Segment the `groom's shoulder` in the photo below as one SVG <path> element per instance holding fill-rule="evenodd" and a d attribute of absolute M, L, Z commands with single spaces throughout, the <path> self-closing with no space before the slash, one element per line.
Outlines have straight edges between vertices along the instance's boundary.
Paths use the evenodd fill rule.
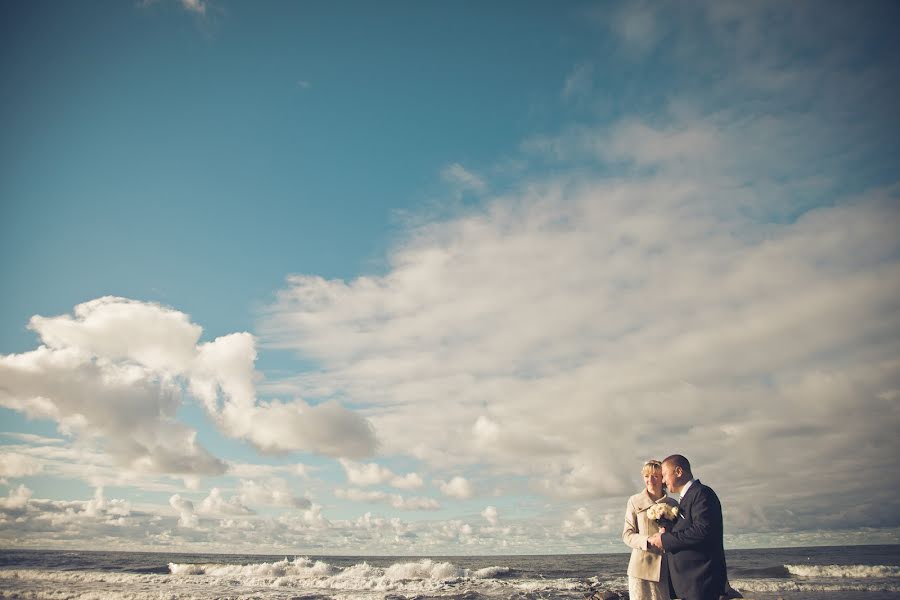
<path fill-rule="evenodd" d="M 712 487 L 708 486 L 697 480 L 698 492 L 709 498 L 714 498 L 718 503 L 718 496 Z"/>

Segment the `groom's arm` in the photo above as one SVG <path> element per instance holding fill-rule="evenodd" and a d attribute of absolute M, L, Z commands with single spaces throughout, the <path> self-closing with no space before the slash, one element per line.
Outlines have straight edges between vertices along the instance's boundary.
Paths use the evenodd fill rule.
<path fill-rule="evenodd" d="M 661 537 L 662 544 L 666 551 L 677 551 L 697 547 L 705 544 L 715 532 L 716 527 L 715 523 L 721 523 L 721 504 L 713 491 L 705 487 L 695 497 L 691 507 L 691 513 L 692 521 L 689 527 L 673 532 L 665 532 Z"/>

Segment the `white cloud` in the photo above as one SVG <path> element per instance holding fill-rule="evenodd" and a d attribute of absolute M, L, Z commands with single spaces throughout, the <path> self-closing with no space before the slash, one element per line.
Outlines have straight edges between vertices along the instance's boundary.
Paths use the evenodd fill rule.
<path fill-rule="evenodd" d="M 480 177 L 474 173 L 466 169 L 458 163 L 454 163 L 445 167 L 441 172 L 441 176 L 443 180 L 458 187 L 460 190 L 464 190 L 476 192 L 483 192 L 487 187 L 485 181 Z"/>
<path fill-rule="evenodd" d="M 436 499 L 428 497 L 403 497 L 399 495 L 391 495 L 391 505 L 395 508 L 406 510 L 437 510 L 441 508 L 440 504 Z"/>
<path fill-rule="evenodd" d="M 205 15 L 207 7 L 205 0 L 180 0 L 181 5 L 190 12 L 196 13 L 200 15 Z"/>
<path fill-rule="evenodd" d="M 391 470 L 374 463 L 363 464 L 343 459 L 339 461 L 346 474 L 348 482 L 354 485 L 361 486 L 377 485 L 381 484 L 395 476 Z"/>
<path fill-rule="evenodd" d="M 195 514 L 193 503 L 189 500 L 182 497 L 178 494 L 174 494 L 169 500 L 170 506 L 178 513 L 179 517 L 178 523 L 180 527 L 189 528 L 196 528 L 199 524 L 199 517 Z"/>
<path fill-rule="evenodd" d="M 45 345 L 24 354 L 0 356 L 0 405 L 37 417 L 54 419 L 64 431 L 99 440 L 118 461 L 134 471 L 191 475 L 223 474 L 227 466 L 196 443 L 196 432 L 176 420 L 184 381 L 200 399 L 223 433 L 248 440 L 264 451 L 314 451 L 335 456 L 362 457 L 372 452 L 376 443 L 372 427 L 361 417 L 332 401 L 311 405 L 303 401 L 258 401 L 255 392 L 255 339 L 242 332 L 199 343 L 202 330 L 183 313 L 155 304 L 106 296 L 77 306 L 74 316 L 33 317 L 30 324 Z"/>
<path fill-rule="evenodd" d="M 612 512 L 608 511 L 598 514 L 584 506 L 580 506 L 572 512 L 570 518 L 564 519 L 561 525 L 561 533 L 571 540 L 595 540 L 598 536 L 621 535 L 621 516 L 618 511 Z"/>
<path fill-rule="evenodd" d="M 411 472 L 401 476 L 395 476 L 390 481 L 390 485 L 395 488 L 408 490 L 421 488 L 424 484 L 423 478 L 416 473 Z"/>
<path fill-rule="evenodd" d="M 61 438 L 52 438 L 33 434 L 12 432 L 3 432 L 1 435 L 22 441 L 26 443 L 35 444 L 51 445 L 58 444 L 62 444 L 66 441 Z"/>
<path fill-rule="evenodd" d="M 183 485 L 175 482 L 192 479 L 183 475 L 171 475 L 142 472 L 122 468 L 115 458 L 85 443 L 76 443 L 70 446 L 62 446 L 59 439 L 36 436 L 25 436 L 26 443 L 7 445 L 4 449 L 10 453 L 22 455 L 37 462 L 41 468 L 37 475 L 45 477 L 80 480 L 93 487 L 138 487 L 144 490 L 171 494 L 183 489 Z M 46 443 L 52 445 L 33 445 Z"/>
<path fill-rule="evenodd" d="M 23 485 L 9 492 L 8 498 L 0 499 L 0 537 L 12 530 L 16 539 L 28 539 L 33 536 L 44 543 L 48 534 L 55 539 L 62 535 L 71 535 L 82 540 L 87 537 L 127 535 L 133 532 L 132 526 L 143 516 L 134 514 L 128 501 L 117 499 L 107 499 L 101 487 L 96 489 L 93 498 L 87 501 L 68 501 L 35 499 L 31 490 Z"/>
<path fill-rule="evenodd" d="M 198 512 L 205 514 L 222 515 L 232 515 L 230 516 L 254 514 L 254 511 L 246 506 L 241 501 L 241 497 L 233 496 L 227 501 L 222 495 L 221 490 L 215 487 L 210 490 L 209 494 L 201 503 Z"/>
<path fill-rule="evenodd" d="M 42 465 L 32 457 L 14 452 L 0 452 L 0 482 L 6 478 L 17 478 L 25 476 L 32 475 L 41 471 Z"/>
<path fill-rule="evenodd" d="M 24 485 L 20 484 L 18 487 L 9 491 L 7 498 L 3 499 L 0 499 L 0 510 L 9 511 L 17 511 L 25 508 L 33 492 Z"/>
<path fill-rule="evenodd" d="M 239 497 L 242 504 L 249 505 L 277 506 L 308 509 L 312 505 L 308 499 L 294 495 L 286 480 L 278 478 L 273 478 L 260 482 L 253 480 L 241 480 Z"/>
<path fill-rule="evenodd" d="M 94 497 L 84 504 L 84 512 L 87 517 L 112 516 L 126 517 L 131 514 L 131 506 L 129 502 L 119 499 L 114 499 L 110 500 L 106 498 L 102 487 L 98 487 L 95 491 Z"/>
<path fill-rule="evenodd" d="M 788 184 L 745 185 L 737 155 L 744 151 L 751 173 L 767 156 L 742 145 L 752 123 L 690 117 L 657 122 L 629 119 L 606 129 L 611 137 L 585 130 L 595 160 L 633 161 L 638 167 L 625 178 L 594 178 L 578 174 L 534 180 L 463 215 L 418 226 L 391 251 L 384 275 L 344 281 L 292 275 L 262 326 L 263 337 L 278 347 L 295 349 L 322 365 L 322 371 L 292 380 L 299 390 L 327 390 L 330 396 L 366 399 L 385 454 L 408 454 L 446 472 L 464 466 L 477 474 L 520 476 L 532 492 L 563 499 L 624 498 L 639 487 L 639 464 L 647 457 L 682 451 L 695 461 L 700 475 L 740 505 L 766 501 L 770 528 L 789 521 L 785 513 L 797 499 L 819 505 L 806 491 L 821 486 L 804 465 L 811 460 L 843 465 L 842 452 L 863 453 L 834 476 L 867 507 L 890 499 L 869 497 L 869 468 L 889 469 L 888 459 L 867 450 L 874 436 L 889 447 L 900 419 L 888 397 L 900 386 L 900 367 L 888 340 L 900 333 L 895 314 L 899 268 L 897 189 L 889 187 L 783 218 L 783 206 L 798 189 Z M 846 425 L 844 440 L 818 448 L 819 458 L 791 449 L 792 444 L 812 450 L 811 439 L 832 440 L 833 423 L 846 414 L 867 415 Z M 776 462 L 791 476 L 762 472 Z"/>
<path fill-rule="evenodd" d="M 224 465 L 196 443 L 196 433 L 175 420 L 179 390 L 170 378 L 137 365 L 92 358 L 90 354 L 80 349 L 43 346 L 29 353 L 0 357 L 0 380 L 4 389 L 0 394 L 0 405 L 24 412 L 33 418 L 49 418 L 57 421 L 61 429 L 89 437 L 101 437 L 107 443 L 109 452 L 123 464 L 135 470 L 149 472 L 217 474 L 224 471 Z"/>
<path fill-rule="evenodd" d="M 335 495 L 339 498 L 345 499 L 356 502 L 369 503 L 383 503 L 388 504 L 397 509 L 406 510 L 436 510 L 440 508 L 440 503 L 435 499 L 428 497 L 407 497 L 397 494 L 390 494 L 385 492 L 373 490 L 362 490 L 354 488 L 344 489 L 339 488 L 335 491 Z"/>
<path fill-rule="evenodd" d="M 687 165 L 703 164 L 708 161 L 720 158 L 723 150 L 723 141 L 719 139 L 720 134 L 715 127 L 703 122 L 672 126 L 655 127 L 643 122 L 631 120 L 617 124 L 609 141 L 599 142 L 597 150 L 600 155 L 607 158 L 632 160 L 641 165 L 664 165 L 670 168 L 683 168 Z"/>
<path fill-rule="evenodd" d="M 481 512 L 481 516 L 485 518 L 491 526 L 497 527 L 499 520 L 499 514 L 497 509 L 493 506 L 488 506 Z"/>
<path fill-rule="evenodd" d="M 438 486 L 441 492 L 448 496 L 460 499 L 466 499 L 471 498 L 474 494 L 474 490 L 471 484 L 466 478 L 459 476 L 455 476 L 448 482 L 439 480 L 435 482 Z"/>
<path fill-rule="evenodd" d="M 422 487 L 424 482 L 418 474 L 412 472 L 401 476 L 391 470 L 376 463 L 363 464 L 345 459 L 340 459 L 340 463 L 346 473 L 348 482 L 357 486 L 366 486 L 388 484 L 399 489 L 416 489 Z"/>

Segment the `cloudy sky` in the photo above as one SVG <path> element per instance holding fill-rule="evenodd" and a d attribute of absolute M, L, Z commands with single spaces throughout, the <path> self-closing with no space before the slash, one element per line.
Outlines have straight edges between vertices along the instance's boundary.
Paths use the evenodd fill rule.
<path fill-rule="evenodd" d="M 723 499 L 728 547 L 900 542 L 900 154 L 898 5 L 894 2 L 491 2 L 236 2 L 229 0 L 138 0 L 122 2 L 3 2 L 0 11 L 0 538 L 2 546 L 335 554 L 459 554 L 626 551 L 620 537 L 626 498 L 640 489 L 642 461 L 682 452 Z"/>

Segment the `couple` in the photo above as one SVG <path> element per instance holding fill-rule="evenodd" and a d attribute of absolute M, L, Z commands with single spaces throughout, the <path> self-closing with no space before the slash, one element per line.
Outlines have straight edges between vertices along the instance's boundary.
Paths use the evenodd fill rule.
<path fill-rule="evenodd" d="M 723 543 L 723 522 L 721 505 L 714 491 L 692 477 L 690 462 L 682 455 L 671 455 L 662 461 L 650 460 L 641 468 L 646 489 L 628 499 L 623 540 L 632 550 L 628 568 L 630 600 L 668 600 L 673 597 L 685 600 L 718 600 L 722 597 L 741 597 L 728 585 Z M 666 488 L 680 495 L 680 504 L 666 495 Z"/>

